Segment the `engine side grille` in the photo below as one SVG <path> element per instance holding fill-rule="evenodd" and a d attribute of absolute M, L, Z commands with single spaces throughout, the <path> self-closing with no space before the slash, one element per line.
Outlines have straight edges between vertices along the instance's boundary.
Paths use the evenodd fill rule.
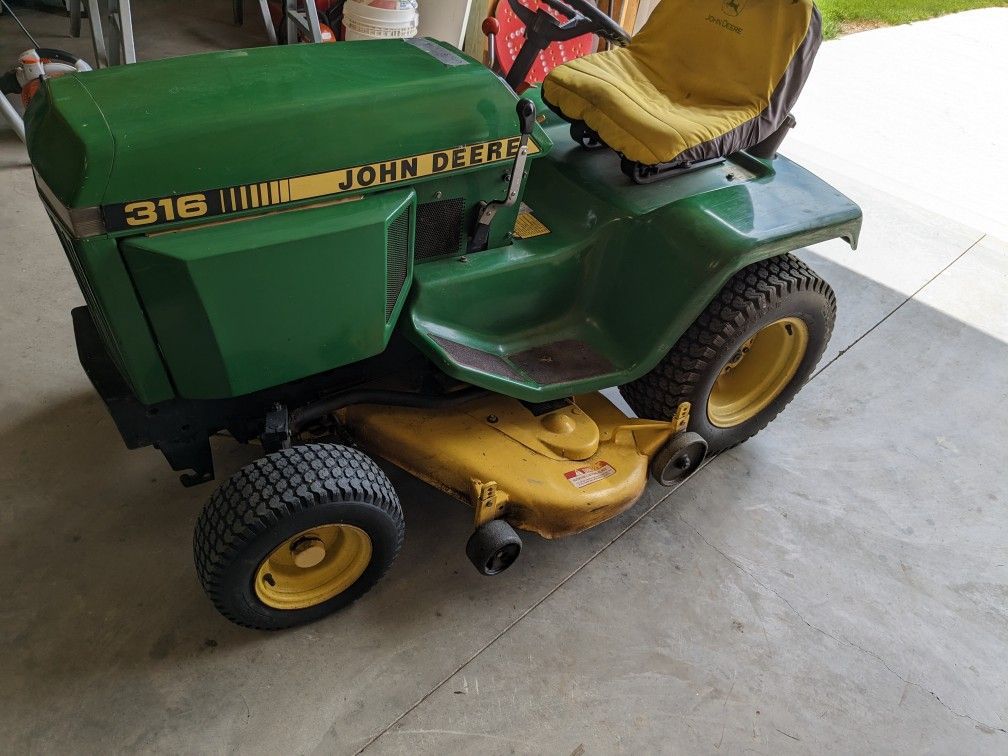
<path fill-rule="evenodd" d="M 418 208 L 416 230 L 416 260 L 422 262 L 435 258 L 459 253 L 463 235 L 463 215 L 466 202 L 461 198 L 453 198 L 421 204 Z"/>
<path fill-rule="evenodd" d="M 410 215 L 411 208 L 407 207 L 389 226 L 387 242 L 387 284 L 386 323 L 390 320 L 405 284 L 409 267 Z"/>

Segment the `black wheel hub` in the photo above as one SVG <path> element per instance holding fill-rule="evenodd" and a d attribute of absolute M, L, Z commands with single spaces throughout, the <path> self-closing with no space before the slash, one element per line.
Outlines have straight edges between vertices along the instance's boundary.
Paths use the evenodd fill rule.
<path fill-rule="evenodd" d="M 496 552 L 490 559 L 485 566 L 483 573 L 487 575 L 496 575 L 510 567 L 517 559 L 520 553 L 520 546 L 513 544 L 508 544 Z"/>

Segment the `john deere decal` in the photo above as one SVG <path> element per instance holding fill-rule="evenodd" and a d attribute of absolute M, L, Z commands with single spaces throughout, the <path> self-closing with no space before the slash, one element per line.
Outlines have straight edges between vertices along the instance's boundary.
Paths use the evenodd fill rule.
<path fill-rule="evenodd" d="M 153 198 L 103 206 L 102 211 L 107 231 L 112 232 L 199 218 L 206 218 L 238 212 L 280 206 L 301 201 L 360 191 L 469 168 L 514 159 L 520 147 L 520 137 L 514 137 L 473 144 L 417 155 L 320 173 L 215 189 L 181 195 Z M 538 146 L 531 140 L 528 146 L 530 155 L 539 152 Z"/>

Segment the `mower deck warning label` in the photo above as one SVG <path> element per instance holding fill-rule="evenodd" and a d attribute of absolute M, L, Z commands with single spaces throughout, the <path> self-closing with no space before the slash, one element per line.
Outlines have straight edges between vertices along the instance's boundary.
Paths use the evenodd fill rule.
<path fill-rule="evenodd" d="M 567 479 L 574 487 L 580 489 L 592 484 L 603 480 L 615 474 L 616 470 L 608 463 L 602 460 L 589 466 L 575 469 L 564 474 Z"/>

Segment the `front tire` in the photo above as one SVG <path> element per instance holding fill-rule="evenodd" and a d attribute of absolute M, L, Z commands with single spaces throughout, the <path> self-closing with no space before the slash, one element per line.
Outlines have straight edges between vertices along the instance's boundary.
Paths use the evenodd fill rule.
<path fill-rule="evenodd" d="M 368 591 L 388 570 L 402 546 L 405 526 L 398 498 L 385 474 L 370 458 L 356 450 L 331 444 L 309 444 L 273 453 L 250 464 L 231 477 L 216 491 L 197 520 L 194 537 L 195 562 L 200 582 L 218 610 L 235 623 L 256 629 L 275 630 L 310 622 L 345 607 Z"/>
<path fill-rule="evenodd" d="M 688 429 L 699 434 L 708 442 L 711 454 L 722 452 L 744 442 L 769 425 L 803 387 L 818 364 L 832 335 L 836 314 L 836 297 L 830 286 L 799 259 L 789 254 L 752 264 L 735 275 L 654 370 L 619 389 L 630 406 L 640 417 L 673 421 L 682 402 L 692 404 Z"/>

